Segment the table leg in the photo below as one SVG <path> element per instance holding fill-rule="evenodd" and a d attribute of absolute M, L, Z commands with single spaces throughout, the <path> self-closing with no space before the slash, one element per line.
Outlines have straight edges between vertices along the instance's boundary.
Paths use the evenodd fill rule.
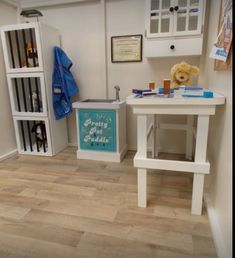
<path fill-rule="evenodd" d="M 153 141 L 152 144 L 152 157 L 153 159 L 158 156 L 158 148 L 156 140 L 157 140 L 158 123 L 158 119 L 157 115 L 154 114 L 153 117 L 153 131 L 152 136 L 153 134 L 152 141 Z"/>
<path fill-rule="evenodd" d="M 141 207 L 146 208 L 147 206 L 147 169 L 142 169 L 138 168 L 138 206 Z"/>
<path fill-rule="evenodd" d="M 140 155 L 144 158 L 148 157 L 147 156 L 147 115 L 139 115 L 137 119 L 137 149 L 138 155 Z M 138 183 L 138 206 L 141 207 L 146 207 L 147 205 L 147 169 L 138 168 L 138 179 L 137 177 Z"/>
<path fill-rule="evenodd" d="M 186 159 L 192 160 L 193 146 L 193 117 L 192 115 L 188 115 L 187 118 L 187 122 L 186 139 Z"/>
<path fill-rule="evenodd" d="M 195 162 L 205 162 L 206 160 L 207 144 L 208 137 L 209 121 L 209 115 L 200 115 L 198 116 L 197 125 L 196 145 L 195 154 Z M 204 178 L 204 174 L 200 174 L 195 171 L 194 176 L 193 183 L 192 204 L 192 208 L 191 210 L 192 214 L 201 215 L 202 209 L 203 194 Z"/>

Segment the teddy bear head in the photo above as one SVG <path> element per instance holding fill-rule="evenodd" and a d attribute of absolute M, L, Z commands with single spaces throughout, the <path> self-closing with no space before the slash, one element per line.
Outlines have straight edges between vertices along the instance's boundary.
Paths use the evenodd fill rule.
<path fill-rule="evenodd" d="M 171 74 L 173 83 L 174 88 L 175 87 L 179 85 L 183 85 L 188 86 L 190 83 L 192 75 L 198 74 L 199 72 L 199 68 L 196 66 L 192 66 L 189 64 L 185 62 L 180 62 L 182 63 L 176 64 L 174 65 L 171 70 Z"/>

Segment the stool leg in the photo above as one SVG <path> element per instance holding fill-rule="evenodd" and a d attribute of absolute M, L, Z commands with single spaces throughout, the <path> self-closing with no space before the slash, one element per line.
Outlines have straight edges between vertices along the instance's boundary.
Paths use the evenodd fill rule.
<path fill-rule="evenodd" d="M 146 208 L 147 206 L 147 171 L 146 169 L 142 169 L 138 168 L 138 206 L 141 207 Z"/>
<path fill-rule="evenodd" d="M 186 139 L 186 159 L 192 160 L 193 144 L 193 117 L 192 115 L 188 115 L 187 118 L 187 122 Z"/>
<path fill-rule="evenodd" d="M 195 154 L 195 163 L 205 162 L 206 160 L 207 144 L 208 137 L 209 121 L 209 115 L 200 115 L 198 116 L 197 125 L 196 145 Z M 192 208 L 191 210 L 192 214 L 201 215 L 202 211 L 203 192 L 204 180 L 204 174 L 196 173 L 196 171 L 195 170 L 194 177 L 192 199 Z"/>
<path fill-rule="evenodd" d="M 147 115 L 139 115 L 137 118 L 137 151 L 138 155 L 140 155 L 144 158 L 148 157 L 147 156 Z M 146 207 L 147 205 L 147 169 L 138 168 L 138 195 L 138 206 L 141 207 Z"/>
<path fill-rule="evenodd" d="M 152 158 L 154 159 L 156 156 L 156 149 L 157 151 L 156 146 L 156 115 L 153 115 L 153 124 L 152 139 Z"/>
<path fill-rule="evenodd" d="M 204 180 L 204 174 L 197 174 L 195 173 L 194 175 L 193 182 L 192 207 L 192 211 L 191 209 L 192 214 L 197 215 L 201 215 L 202 211 L 203 192 Z"/>

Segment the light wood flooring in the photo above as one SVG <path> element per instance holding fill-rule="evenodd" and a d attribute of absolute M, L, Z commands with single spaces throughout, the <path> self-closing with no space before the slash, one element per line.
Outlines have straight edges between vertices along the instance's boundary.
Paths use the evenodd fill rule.
<path fill-rule="evenodd" d="M 137 208 L 136 170 L 133 166 L 133 152 L 129 152 L 122 163 L 115 163 L 81 160 L 77 160 L 75 148 L 70 147 L 54 157 L 41 157 L 18 155 L 0 163 L 0 258 L 156 258 L 215 258 L 216 254 L 205 208 L 202 216 L 191 215 L 192 175 L 188 173 L 149 171 L 148 176 L 148 208 Z"/>

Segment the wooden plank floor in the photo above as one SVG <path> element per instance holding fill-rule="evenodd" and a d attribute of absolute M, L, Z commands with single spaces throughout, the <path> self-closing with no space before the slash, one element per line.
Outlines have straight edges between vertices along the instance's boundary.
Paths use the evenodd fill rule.
<path fill-rule="evenodd" d="M 206 258 L 217 257 L 206 212 L 204 207 L 202 216 L 191 215 L 192 175 L 188 173 L 149 171 L 148 176 L 148 208 L 137 208 L 136 170 L 133 166 L 133 152 L 129 152 L 122 163 L 115 163 L 81 160 L 77 160 L 75 148 L 70 147 L 54 157 L 40 157 L 19 155 L 4 161 L 0 163 L 0 258 L 155 258 Z"/>

